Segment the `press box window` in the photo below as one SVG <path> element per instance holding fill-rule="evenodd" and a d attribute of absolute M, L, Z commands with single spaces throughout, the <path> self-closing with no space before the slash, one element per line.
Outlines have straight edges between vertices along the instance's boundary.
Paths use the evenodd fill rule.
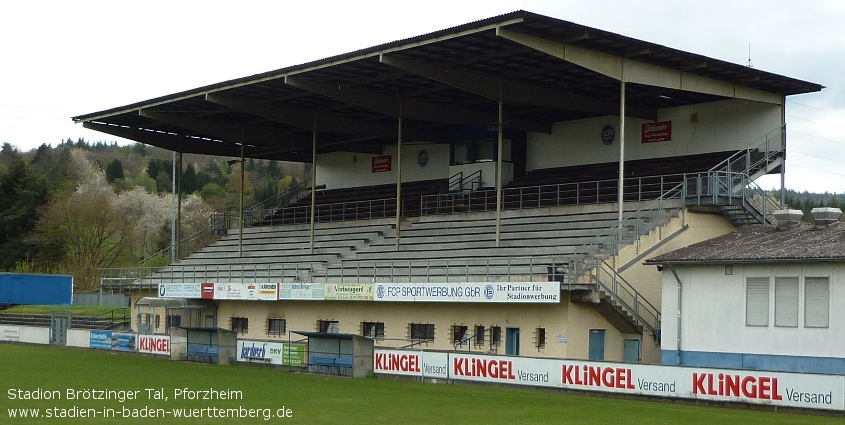
<path fill-rule="evenodd" d="M 435 328 L 434 324 L 426 323 L 410 323 L 410 339 L 416 341 L 434 341 L 434 334 Z"/>
<path fill-rule="evenodd" d="M 283 336 L 286 332 L 286 319 L 280 318 L 268 318 L 267 331 L 269 336 Z"/>
<path fill-rule="evenodd" d="M 829 277 L 805 277 L 805 321 L 804 326 L 814 328 L 825 328 L 829 327 L 830 293 Z"/>
<path fill-rule="evenodd" d="M 362 322 L 362 336 L 367 337 L 373 339 L 382 339 L 385 337 L 384 322 Z"/>
<path fill-rule="evenodd" d="M 746 326 L 768 326 L 769 310 L 769 280 L 766 276 L 765 278 L 750 277 L 746 279 Z"/>
<path fill-rule="evenodd" d="M 242 317 L 231 317 L 231 330 L 238 334 L 244 334 L 248 333 L 248 318 Z"/>

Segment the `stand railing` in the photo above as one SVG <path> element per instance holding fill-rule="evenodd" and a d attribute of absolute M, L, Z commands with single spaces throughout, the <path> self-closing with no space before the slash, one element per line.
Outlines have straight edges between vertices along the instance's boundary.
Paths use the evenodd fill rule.
<path fill-rule="evenodd" d="M 210 225 L 180 240 L 178 244 L 169 246 L 140 260 L 137 264 L 140 267 L 149 266 L 147 267 L 163 266 L 169 263 L 171 258 L 181 259 L 219 240 L 221 236 L 226 235 L 229 229 L 238 228 L 262 220 L 268 214 L 278 208 L 282 208 L 301 199 L 309 190 L 310 178 L 300 182 L 284 191 L 254 205 L 245 211 L 241 221 L 238 213 L 215 213 L 210 218 Z"/>

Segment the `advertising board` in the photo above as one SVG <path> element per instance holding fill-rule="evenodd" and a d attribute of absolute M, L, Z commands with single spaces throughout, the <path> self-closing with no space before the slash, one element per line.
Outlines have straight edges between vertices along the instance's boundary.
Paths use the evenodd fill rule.
<path fill-rule="evenodd" d="M 463 353 L 433 353 L 416 351 L 375 349 L 374 371 L 381 374 L 413 376 L 493 383 L 569 389 L 623 394 L 729 402 L 737 402 L 812 409 L 845 410 L 845 376 L 780 372 L 685 367 L 681 366 L 653 365 L 504 356 Z"/>
<path fill-rule="evenodd" d="M 201 298 L 201 283 L 165 283 L 159 284 L 158 293 L 159 297 L 166 298 Z"/>
<path fill-rule="evenodd" d="M 325 300 L 345 300 L 368 301 L 372 301 L 374 297 L 374 285 L 371 283 L 344 283 L 340 284 L 328 283 L 325 286 Z"/>
<path fill-rule="evenodd" d="M 238 340 L 237 342 L 237 361 L 242 362 L 248 362 L 259 361 L 275 365 L 287 365 L 300 367 L 305 365 L 305 344 L 292 344 L 280 342 L 256 340 Z"/>
<path fill-rule="evenodd" d="M 326 300 L 325 288 L 325 284 L 321 283 L 281 283 L 279 286 L 279 300 Z"/>
<path fill-rule="evenodd" d="M 456 302 L 479 303 L 560 303 L 560 284 L 555 282 L 462 282 L 460 283 L 428 283 L 424 284 L 406 283 L 392 283 L 376 284 L 374 301 L 411 302 Z"/>
<path fill-rule="evenodd" d="M 164 355 L 170 355 L 170 336 L 154 335 L 138 335 L 138 351 L 142 353 Z"/>
<path fill-rule="evenodd" d="M 216 283 L 214 291 L 214 299 L 219 300 L 252 300 L 275 301 L 278 299 L 278 283 Z"/>

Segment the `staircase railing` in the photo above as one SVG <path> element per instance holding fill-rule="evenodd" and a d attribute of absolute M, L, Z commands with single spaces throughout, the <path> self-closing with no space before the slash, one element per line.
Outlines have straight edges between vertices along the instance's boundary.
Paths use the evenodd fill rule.
<path fill-rule="evenodd" d="M 595 269 L 596 273 L 594 277 L 599 290 L 604 290 L 611 298 L 612 303 L 620 305 L 627 311 L 633 315 L 636 322 L 646 328 L 654 335 L 655 339 L 659 339 L 659 334 L 661 327 L 661 314 L 659 310 L 640 293 L 604 260 L 601 260 Z"/>
<path fill-rule="evenodd" d="M 228 229 L 237 228 L 243 225 L 250 225 L 262 220 L 272 212 L 297 201 L 306 193 L 310 183 L 310 177 L 282 192 L 252 206 L 244 212 L 243 220 L 239 220 L 239 213 L 215 213 L 210 218 L 210 225 L 180 240 L 178 244 L 166 247 L 144 258 L 137 263 L 137 267 L 148 267 L 163 266 L 167 264 L 171 258 L 181 259 L 215 242 L 227 233 Z"/>
<path fill-rule="evenodd" d="M 464 171 L 460 171 L 450 177 L 448 184 L 448 192 L 470 192 L 482 186 L 482 170 L 479 169 L 464 177 Z"/>
<path fill-rule="evenodd" d="M 786 129 L 785 124 L 770 131 L 770 132 L 754 141 L 745 148 L 738 151 L 725 160 L 708 170 L 710 172 L 716 171 L 731 172 L 743 172 L 749 175 L 753 175 L 758 171 L 764 169 L 768 170 L 771 165 L 778 163 L 783 160 L 783 154 L 785 150 L 785 139 Z"/>
<path fill-rule="evenodd" d="M 115 309 L 93 316 L 89 317 L 73 322 L 71 327 L 78 328 L 92 325 L 96 325 L 98 329 L 112 329 L 115 325 L 130 322 L 131 320 L 131 308 L 124 307 Z"/>

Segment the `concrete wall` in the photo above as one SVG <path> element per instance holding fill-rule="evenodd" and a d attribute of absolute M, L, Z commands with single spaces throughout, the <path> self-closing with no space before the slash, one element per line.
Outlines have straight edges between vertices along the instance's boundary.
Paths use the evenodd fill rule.
<path fill-rule="evenodd" d="M 384 148 L 382 155 L 390 155 L 392 159 L 391 171 L 372 173 L 372 158 L 380 155 L 343 152 L 337 152 L 318 155 L 317 164 L 317 185 L 325 184 L 327 189 L 334 189 L 389 184 L 395 183 L 397 178 L 397 145 L 391 145 Z M 449 169 L 450 153 L 448 144 L 408 143 L 403 143 L 402 150 L 403 157 L 402 166 L 402 181 L 407 182 L 449 178 Z M 420 152 L 424 150 L 428 155 L 428 161 L 423 164 L 419 159 Z"/>
<path fill-rule="evenodd" d="M 590 305 L 570 303 L 565 293 L 560 304 L 530 304 L 438 303 L 403 303 L 324 301 L 315 302 L 303 301 L 256 302 L 234 301 L 221 301 L 218 313 L 220 327 L 227 327 L 228 319 L 233 316 L 249 318 L 249 333 L 240 337 L 270 339 L 266 329 L 268 317 L 285 318 L 287 330 L 317 331 L 317 320 L 338 320 L 341 333 L 362 334 L 362 322 L 385 322 L 385 340 L 376 342 L 376 347 L 399 347 L 409 344 L 409 323 L 433 323 L 435 327 L 435 341 L 421 345 L 427 349 L 454 350 L 450 331 L 453 325 L 466 325 L 471 333 L 475 325 L 502 327 L 502 341 L 495 353 L 505 353 L 506 328 L 520 328 L 520 355 L 531 356 L 587 359 L 588 353 L 589 329 L 602 329 L 606 331 L 605 360 L 622 360 L 624 336 L 611 326 Z M 539 327 L 546 328 L 546 348 L 537 348 L 535 344 L 535 331 Z M 478 348 L 473 347 L 473 351 L 489 351 L 489 334 L 485 346 Z M 286 335 L 277 339 L 287 340 Z"/>
<path fill-rule="evenodd" d="M 659 110 L 657 121 L 672 121 L 672 141 L 642 143 L 642 125 L 651 121 L 632 118 L 626 118 L 626 136 L 625 154 L 626 160 L 632 160 L 738 150 L 747 146 L 781 125 L 781 106 L 735 99 Z M 606 116 L 581 120 L 556 123 L 553 127 L 552 134 L 528 133 L 528 170 L 618 161 L 619 155 L 619 116 Z M 616 129 L 616 138 L 612 144 L 606 146 L 601 140 L 601 129 L 609 123 Z M 693 114 L 697 116 L 697 122 L 690 122 Z"/>

